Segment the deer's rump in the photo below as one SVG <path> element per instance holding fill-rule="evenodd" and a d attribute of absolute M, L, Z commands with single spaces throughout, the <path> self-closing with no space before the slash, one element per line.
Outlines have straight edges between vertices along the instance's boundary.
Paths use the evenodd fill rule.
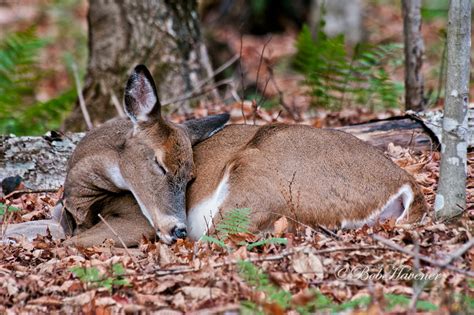
<path fill-rule="evenodd" d="M 275 124 L 264 126 L 232 125 L 194 147 L 194 160 L 196 168 L 196 179 L 187 190 L 188 227 L 191 238 L 198 238 L 223 216 L 216 214 L 238 208 L 251 208 L 252 214 L 253 230 L 262 230 L 270 227 L 273 222 L 281 216 L 287 216 L 304 224 L 349 227 L 357 227 L 366 223 L 371 225 L 378 219 L 403 219 L 412 222 L 418 219 L 426 209 L 424 198 L 412 177 L 373 147 L 347 133 L 325 129 L 316 129 L 308 126 Z"/>

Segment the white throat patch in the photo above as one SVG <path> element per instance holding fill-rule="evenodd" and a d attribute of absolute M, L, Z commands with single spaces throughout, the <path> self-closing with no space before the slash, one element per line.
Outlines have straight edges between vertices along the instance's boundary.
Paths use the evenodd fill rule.
<path fill-rule="evenodd" d="M 198 240 L 202 236 L 208 232 L 212 225 L 214 216 L 218 213 L 220 207 L 225 200 L 229 192 L 228 181 L 229 177 L 227 172 L 223 177 L 217 188 L 211 196 L 200 203 L 189 211 L 189 214 L 187 218 L 187 224 L 189 232 L 188 234 L 191 240 Z"/>

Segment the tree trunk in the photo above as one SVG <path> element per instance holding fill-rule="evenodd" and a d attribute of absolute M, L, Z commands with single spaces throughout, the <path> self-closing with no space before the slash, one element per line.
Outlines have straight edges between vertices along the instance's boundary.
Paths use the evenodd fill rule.
<path fill-rule="evenodd" d="M 362 20 L 363 16 L 362 1 L 358 0 L 353 0 L 349 1 L 345 0 L 312 0 L 310 5 L 308 22 L 314 38 L 316 40 L 316 36 L 319 30 L 321 19 L 325 21 L 323 32 L 331 37 L 344 34 L 346 41 L 350 44 L 358 44 L 363 38 L 363 29 Z"/>
<path fill-rule="evenodd" d="M 83 93 L 86 105 L 93 124 L 96 125 L 118 115 L 118 111 L 122 106 L 123 89 L 129 73 L 134 66 L 141 63 L 146 64 L 155 78 L 161 100 L 169 99 L 188 93 L 198 86 L 198 82 L 208 77 L 211 71 L 206 49 L 203 43 L 197 12 L 197 1 L 145 0 L 147 1 L 117 0 L 96 0 L 90 2 L 88 15 L 89 37 L 89 58 Z M 85 130 L 84 118 L 78 103 L 71 114 L 65 121 L 64 128 L 68 130 Z"/>
<path fill-rule="evenodd" d="M 421 0 L 402 0 L 402 9 L 404 29 L 404 43 L 405 65 L 405 109 L 407 110 L 422 111 L 425 103 L 424 96 L 424 87 L 423 76 L 421 72 L 422 66 L 422 61 L 424 50 L 424 46 L 421 31 L 422 20 L 421 19 Z"/>
<path fill-rule="evenodd" d="M 466 206 L 466 179 L 468 132 L 468 105 L 470 69 L 471 33 L 471 0 L 451 0 L 449 8 L 447 43 L 447 74 L 445 106 L 443 121 L 441 160 L 439 185 L 435 201 L 435 212 L 437 217 L 441 219 L 451 218 L 462 212 Z"/>

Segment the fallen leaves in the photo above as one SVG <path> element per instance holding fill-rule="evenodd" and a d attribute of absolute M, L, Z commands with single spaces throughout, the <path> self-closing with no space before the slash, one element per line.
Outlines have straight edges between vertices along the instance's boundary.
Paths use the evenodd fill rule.
<path fill-rule="evenodd" d="M 230 237 L 227 241 L 228 248 L 224 249 L 214 244 L 183 241 L 171 246 L 144 240 L 140 247 L 129 251 L 144 269 L 137 267 L 125 251 L 105 246 L 86 248 L 65 247 L 48 237 L 39 237 L 32 242 L 21 241 L 17 244 L 0 245 L 0 312 L 44 312 L 57 311 L 69 313 L 84 312 L 98 313 L 155 311 L 178 312 L 236 309 L 241 301 L 261 302 L 264 309 L 281 312 L 282 307 L 267 301 L 268 295 L 257 290 L 240 276 L 236 262 L 240 260 L 250 261 L 265 274 L 274 286 L 291 294 L 291 305 L 303 305 L 313 300 L 317 289 L 333 302 L 341 303 L 352 301 L 365 296 L 372 296 L 375 300 L 368 308 L 368 312 L 381 312 L 389 303 L 383 294 L 394 294 L 409 298 L 413 292 L 413 281 L 387 277 L 394 266 L 403 266 L 411 269 L 415 268 L 415 261 L 411 257 L 385 248 L 368 236 L 374 232 L 412 251 L 416 243 L 421 254 L 440 261 L 471 238 L 474 207 L 474 176 L 474 153 L 469 153 L 468 209 L 462 219 L 454 223 L 434 223 L 429 213 L 422 224 L 413 226 L 388 224 L 354 231 L 336 231 L 337 238 L 307 228 L 296 234 L 289 233 L 287 218 L 279 218 L 273 225 L 273 236 L 288 239 L 287 245 L 268 242 L 249 250 L 242 242 L 253 242 L 263 239 L 243 233 Z M 407 149 L 392 146 L 388 153 L 394 161 L 412 173 L 422 188 L 428 202 L 432 205 L 438 176 L 439 156 L 436 152 L 414 155 Z M 448 298 L 448 294 L 473 295 L 474 288 L 467 286 L 465 276 L 444 269 L 438 280 L 424 290 L 419 298 L 449 310 L 448 303 L 462 307 L 461 303 Z M 47 218 L 54 202 L 59 198 L 57 194 L 25 194 L 11 202 L 22 211 L 11 216 L 11 222 L 21 222 L 27 219 Z M 87 285 L 70 272 L 73 267 L 97 268 L 100 274 L 107 274 L 117 262 L 124 266 L 124 277 L 131 286 L 114 286 L 110 289 Z M 375 291 L 368 290 L 369 282 L 353 276 L 341 278 L 341 268 L 347 272 L 367 267 L 373 275 L 380 271 L 381 278 L 371 280 L 376 287 Z M 456 268 L 470 270 L 474 269 L 474 248 L 452 262 Z M 420 271 L 428 274 L 436 269 L 421 261 Z"/>

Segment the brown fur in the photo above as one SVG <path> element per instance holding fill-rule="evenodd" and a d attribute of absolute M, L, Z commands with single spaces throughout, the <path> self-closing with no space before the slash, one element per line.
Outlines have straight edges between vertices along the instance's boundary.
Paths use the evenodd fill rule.
<path fill-rule="evenodd" d="M 256 231 L 269 227 L 279 215 L 288 216 L 308 225 L 339 226 L 343 220 L 362 220 L 381 207 L 406 183 L 413 189 L 415 196 L 408 221 L 413 222 L 419 219 L 426 210 L 425 201 L 413 178 L 387 158 L 376 149 L 351 135 L 339 131 L 313 128 L 307 126 L 274 124 L 261 127 L 232 125 L 194 148 L 194 159 L 196 166 L 196 179 L 187 190 L 187 207 L 188 211 L 210 196 L 216 188 L 225 172 L 229 172 L 229 194 L 220 210 L 224 212 L 236 208 L 249 208 L 253 209 L 252 220 Z"/>

